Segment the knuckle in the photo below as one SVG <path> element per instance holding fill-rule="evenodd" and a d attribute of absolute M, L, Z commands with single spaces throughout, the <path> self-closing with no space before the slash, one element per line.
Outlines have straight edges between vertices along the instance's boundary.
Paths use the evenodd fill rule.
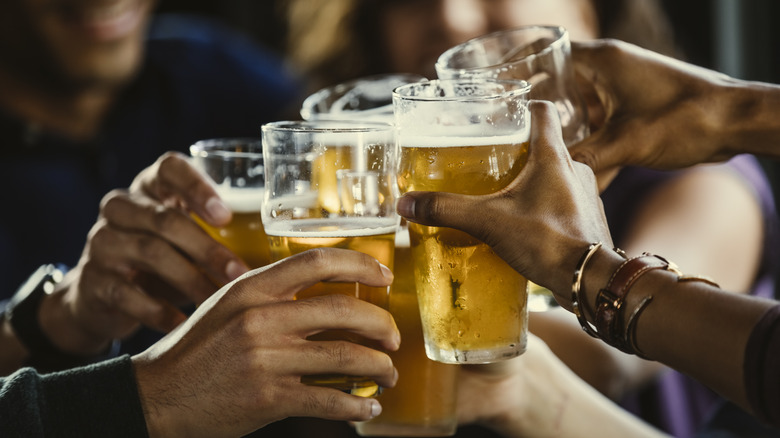
<path fill-rule="evenodd" d="M 153 222 L 155 229 L 159 231 L 162 234 L 168 234 L 176 230 L 178 227 L 179 222 L 181 218 L 181 214 L 179 211 L 161 206 L 156 206 L 153 216 Z"/>
<path fill-rule="evenodd" d="M 327 351 L 328 354 L 336 367 L 340 368 L 345 367 L 354 361 L 354 357 L 353 344 L 344 340 L 343 342 L 334 342 Z"/>
<path fill-rule="evenodd" d="M 101 201 L 100 210 L 103 216 L 110 220 L 120 217 L 122 213 L 127 194 L 124 190 L 115 189 L 104 196 Z"/>
<path fill-rule="evenodd" d="M 421 202 L 419 212 L 426 218 L 433 221 L 438 221 L 447 214 L 447 208 L 439 194 L 427 194 L 417 201 Z"/>
<path fill-rule="evenodd" d="M 136 242 L 138 257 L 150 265 L 164 259 L 167 252 L 164 244 L 155 238 L 145 237 L 139 237 Z"/>
<path fill-rule="evenodd" d="M 346 320 L 354 316 L 355 310 L 353 307 L 355 303 L 353 299 L 345 295 L 337 294 L 327 295 L 327 302 L 332 315 L 336 320 Z"/>
<path fill-rule="evenodd" d="M 330 266 L 330 259 L 327 251 L 323 248 L 316 248 L 304 252 L 302 256 L 307 266 L 313 269 L 318 270 L 327 270 Z"/>

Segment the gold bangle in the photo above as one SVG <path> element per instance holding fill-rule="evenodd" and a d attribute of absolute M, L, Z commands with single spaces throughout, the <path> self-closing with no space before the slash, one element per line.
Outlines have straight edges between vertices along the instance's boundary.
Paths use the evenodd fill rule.
<path fill-rule="evenodd" d="M 598 333 L 593 326 L 585 319 L 581 301 L 579 295 L 581 289 L 583 273 L 587 263 L 597 250 L 603 246 L 602 242 L 596 242 L 589 245 L 577 264 L 574 274 L 572 284 L 572 293 L 571 300 L 573 312 L 577 318 L 584 331 L 594 338 L 599 338 Z"/>

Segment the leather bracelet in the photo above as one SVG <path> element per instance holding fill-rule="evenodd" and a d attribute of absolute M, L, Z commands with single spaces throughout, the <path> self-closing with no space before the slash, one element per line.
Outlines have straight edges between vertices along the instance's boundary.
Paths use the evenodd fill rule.
<path fill-rule="evenodd" d="M 596 300 L 596 313 L 595 324 L 604 341 L 627 353 L 637 354 L 635 339 L 633 339 L 633 328 L 640 313 L 652 301 L 652 296 L 644 298 L 631 314 L 627 324 L 623 324 L 623 316 L 622 307 L 627 296 L 635 282 L 644 274 L 653 270 L 662 269 L 675 272 L 679 278 L 682 274 L 674 264 L 662 257 L 647 253 L 627 260 L 615 271 L 606 286 L 600 290 Z"/>

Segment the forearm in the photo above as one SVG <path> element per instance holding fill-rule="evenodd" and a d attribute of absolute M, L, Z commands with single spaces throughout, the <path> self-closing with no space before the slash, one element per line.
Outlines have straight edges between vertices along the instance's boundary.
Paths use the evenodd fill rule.
<path fill-rule="evenodd" d="M 721 114 L 720 126 L 716 127 L 718 131 L 723 132 L 723 137 L 718 140 L 723 142 L 723 147 L 729 156 L 744 153 L 749 153 L 775 159 L 780 158 L 780 98 L 780 86 L 758 82 L 734 81 L 722 86 L 714 98 L 720 106 L 726 105 Z"/>
<path fill-rule="evenodd" d="M 636 326 L 636 343 L 640 350 L 648 357 L 689 375 L 746 409 L 750 409 L 747 402 L 743 378 L 743 365 L 746 344 L 754 326 L 774 302 L 722 291 L 705 283 L 697 281 L 679 282 L 676 273 L 663 270 L 653 270 L 642 276 L 631 289 L 624 304 L 623 311 L 626 316 L 639 305 L 640 301 L 649 296 L 653 298 L 638 318 Z M 584 291 L 588 309 L 595 309 L 596 295 L 624 260 L 615 253 L 602 248 L 593 258 L 585 276 Z M 594 321 L 593 311 L 586 311 L 587 319 Z"/>
<path fill-rule="evenodd" d="M 505 412 L 487 423 L 493 429 L 506 437 L 541 438 L 561 436 L 571 438 L 599 436 L 603 438 L 635 437 L 640 438 L 660 437 L 665 435 L 649 426 L 614 403 L 580 379 L 559 360 L 529 362 L 512 377 L 525 383 L 514 385 L 510 381 L 504 386 L 502 404 L 505 408 Z M 522 393 L 507 397 L 506 388 L 524 388 Z M 519 373 L 534 375 L 531 379 Z M 529 348 L 544 347 L 531 344 Z M 525 354 L 535 354 L 529 351 Z"/>

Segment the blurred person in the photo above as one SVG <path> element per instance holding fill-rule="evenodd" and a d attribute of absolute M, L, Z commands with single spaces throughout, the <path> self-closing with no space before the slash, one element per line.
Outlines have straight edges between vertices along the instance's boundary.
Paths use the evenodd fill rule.
<path fill-rule="evenodd" d="M 10 0 L 0 5 L 0 133 L 3 139 L 3 158 L 0 162 L 0 182 L 6 187 L 0 200 L 8 208 L 0 221 L 0 298 L 7 298 L 41 264 L 58 262 L 70 267 L 76 265 L 88 231 L 98 215 L 101 196 L 116 187 L 126 187 L 140 170 L 168 150 L 184 150 L 197 139 L 231 136 L 259 136 L 259 125 L 274 118 L 297 97 L 300 85 L 281 60 L 220 25 L 204 19 L 171 16 L 153 17 L 156 0 Z M 125 233 L 111 245 L 100 245 L 100 252 L 83 254 L 81 265 L 66 277 L 62 287 L 78 288 L 85 299 L 131 293 L 163 297 L 188 297 L 180 303 L 201 300 L 222 285 L 248 270 L 235 256 L 219 249 L 212 260 L 188 250 L 212 246 L 202 242 L 180 247 L 140 233 Z M 52 366 L 56 369 L 90 360 L 97 350 L 106 353 L 102 335 L 94 335 L 102 342 L 75 341 L 64 349 L 76 357 Z M 135 352 L 145 349 L 152 340 L 141 338 L 123 345 L 124 351 Z M 153 328 L 170 330 L 171 323 L 152 322 Z M 216 214 L 225 218 L 224 205 L 215 204 Z M 81 276 L 87 276 L 92 289 L 81 287 Z M 97 305 L 90 312 L 107 310 Z M 107 320 L 117 315 L 105 313 Z"/>
<path fill-rule="evenodd" d="M 314 88 L 369 74 L 388 72 L 405 72 L 434 76 L 434 62 L 448 48 L 486 33 L 526 25 L 552 24 L 567 27 L 573 40 L 590 40 L 598 37 L 615 36 L 667 54 L 680 56 L 661 5 L 656 1 L 542 0 L 481 0 L 369 1 L 335 0 L 318 1 L 289 1 L 290 58 L 301 71 L 310 75 Z M 778 260 L 771 256 L 777 244 L 777 220 L 771 188 L 757 159 L 743 155 L 725 164 L 674 172 L 663 172 L 626 167 L 601 194 L 614 242 L 628 252 L 657 251 L 696 272 L 715 275 L 726 290 L 770 297 L 774 289 L 773 270 Z M 720 401 L 717 395 L 700 384 L 657 363 L 622 354 L 588 338 L 570 316 L 559 311 L 531 314 L 529 327 L 579 375 L 603 393 L 675 436 L 692 436 Z M 604 107 L 596 100 L 589 108 L 596 139 L 603 119 Z"/>
<path fill-rule="evenodd" d="M 486 242 L 520 273 L 552 290 L 562 307 L 573 312 L 576 304 L 585 320 L 582 327 L 596 323 L 603 304 L 602 292 L 624 268 L 623 282 L 632 272 L 637 281 L 629 280 L 620 301 L 626 306 L 617 308 L 619 327 L 598 328 L 598 336 L 615 348 L 660 361 L 694 377 L 767 424 L 780 427 L 780 380 L 776 371 L 780 348 L 780 304 L 776 300 L 725 292 L 709 279 L 687 275 L 668 262 L 653 265 L 650 259 L 663 260 L 651 255 L 629 258 L 612 248 L 613 243 L 598 194 L 595 176 L 590 168 L 572 160 L 563 143 L 553 106 L 544 102 L 532 102 L 530 106 L 536 123 L 531 139 L 531 150 L 527 167 L 501 192 L 483 196 L 469 196 L 440 192 L 410 192 L 399 199 L 398 212 L 408 220 L 422 224 L 458 228 Z M 643 163 L 665 168 L 685 166 L 700 161 L 713 161 L 744 152 L 756 152 L 778 158 L 780 130 L 773 116 L 780 105 L 780 87 L 735 80 L 644 51 L 624 43 L 610 41 L 580 46 L 580 60 L 602 61 L 582 68 L 606 74 L 606 83 L 595 74 L 589 77 L 600 85 L 609 84 L 602 95 L 608 99 L 629 98 L 630 105 L 616 107 L 607 120 L 614 120 L 615 126 L 605 125 L 611 132 L 611 151 L 601 152 L 594 143 L 581 144 L 577 151 L 582 157 L 601 158 L 593 163 Z M 643 142 L 621 134 L 624 117 L 656 117 L 660 112 L 671 127 L 685 117 L 695 121 L 706 112 L 716 122 L 697 126 L 700 135 L 686 147 L 661 158 L 667 144 L 655 144 L 652 137 Z M 730 430 L 707 430 L 702 436 L 776 436 L 779 430 L 749 423 L 735 425 L 715 419 L 713 426 L 729 426 Z M 663 74 L 663 83 L 669 86 L 665 95 L 648 97 L 624 92 L 647 87 L 646 71 Z M 716 102 L 721 109 L 738 104 L 752 106 L 756 111 L 709 113 L 695 102 Z M 633 66 L 634 75 L 607 73 L 620 64 Z M 707 138 L 720 133 L 726 138 L 713 144 Z M 546 201 L 555 193 L 555 205 Z"/>

